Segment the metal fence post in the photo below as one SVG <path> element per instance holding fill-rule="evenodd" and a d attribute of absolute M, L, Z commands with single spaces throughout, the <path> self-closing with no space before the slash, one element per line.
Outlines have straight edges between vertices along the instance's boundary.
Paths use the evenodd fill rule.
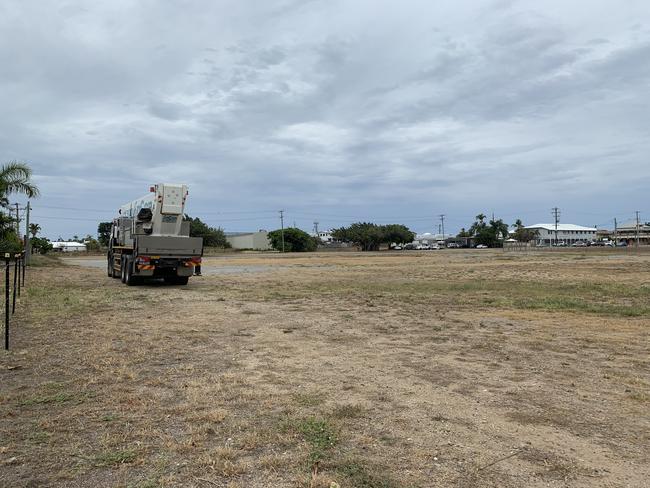
<path fill-rule="evenodd" d="M 21 286 L 24 286 L 25 282 L 25 271 L 27 258 L 25 253 L 23 253 L 23 259 L 21 260 L 22 266 L 22 277 Z"/>
<path fill-rule="evenodd" d="M 18 282 L 17 288 L 17 292 L 18 296 L 20 296 L 21 290 L 21 280 L 19 262 L 20 258 L 20 254 L 17 254 L 13 257 L 15 257 L 16 263 L 14 272 L 18 275 L 17 278 L 17 284 Z"/>
<path fill-rule="evenodd" d="M 14 270 L 13 283 L 13 289 L 12 294 L 13 292 L 12 302 L 13 300 L 12 307 L 12 316 L 15 312 L 17 285 L 17 280 L 19 276 L 18 259 L 16 254 L 15 256 Z"/>
<path fill-rule="evenodd" d="M 9 294 L 10 278 L 9 274 L 10 258 L 10 254 L 5 252 L 5 349 L 8 350 L 9 348 Z"/>

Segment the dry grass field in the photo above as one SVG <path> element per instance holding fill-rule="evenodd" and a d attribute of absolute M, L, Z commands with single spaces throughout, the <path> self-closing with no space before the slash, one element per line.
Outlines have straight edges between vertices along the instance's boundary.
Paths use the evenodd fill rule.
<path fill-rule="evenodd" d="M 13 324 L 12 351 L 0 353 L 0 485 L 4 487 L 378 487 L 649 487 L 650 468 L 650 253 L 569 251 L 533 254 L 449 250 L 419 253 L 319 253 L 307 255 L 230 255 L 205 259 L 206 274 L 185 287 L 156 285 L 129 287 L 105 276 L 105 270 L 53 263 L 31 269 Z"/>

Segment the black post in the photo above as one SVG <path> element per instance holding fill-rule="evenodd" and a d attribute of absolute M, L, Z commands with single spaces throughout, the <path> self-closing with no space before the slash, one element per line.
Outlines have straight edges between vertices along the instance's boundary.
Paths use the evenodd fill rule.
<path fill-rule="evenodd" d="M 17 291 L 18 296 L 20 296 L 21 280 L 19 262 L 20 258 L 20 254 L 16 254 L 15 257 L 16 263 L 14 272 L 19 276 L 17 276 L 18 280 Z"/>
<path fill-rule="evenodd" d="M 12 314 L 16 313 L 15 312 L 16 298 L 16 291 L 17 285 L 16 285 L 19 274 L 18 262 L 18 258 L 16 256 L 14 266 L 13 288 L 13 295 L 12 302 L 13 300 L 12 309 Z"/>
<path fill-rule="evenodd" d="M 23 252 L 23 257 L 21 261 L 22 265 L 22 277 L 21 286 L 24 286 L 25 282 L 25 276 L 26 260 L 26 256 Z"/>
<path fill-rule="evenodd" d="M 9 294 L 10 278 L 9 276 L 10 256 L 7 252 L 5 255 L 5 349 L 8 350 L 9 348 Z"/>

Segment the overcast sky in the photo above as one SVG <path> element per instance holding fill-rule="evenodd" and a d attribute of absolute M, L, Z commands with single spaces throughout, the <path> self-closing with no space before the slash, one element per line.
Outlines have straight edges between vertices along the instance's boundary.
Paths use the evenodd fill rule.
<path fill-rule="evenodd" d="M 650 2 L 646 0 L 429 1 L 329 0 L 74 2 L 6 1 L 0 2 L 0 161 L 18 160 L 30 163 L 43 196 L 33 202 L 33 218 L 50 238 L 96 233 L 97 221 L 112 219 L 119 206 L 146 193 L 152 182 L 182 182 L 190 185 L 189 213 L 230 231 L 279 228 L 278 209 L 285 209 L 287 221 L 309 231 L 317 219 L 322 230 L 360 220 L 405 223 L 417 232 L 438 231 L 438 214 L 446 214 L 446 231 L 470 225 L 477 212 L 492 213 L 510 223 L 519 217 L 527 224 L 551 221 L 551 206 L 561 207 L 563 222 L 611 227 L 611 218 L 630 219 L 638 209 L 650 221 Z"/>

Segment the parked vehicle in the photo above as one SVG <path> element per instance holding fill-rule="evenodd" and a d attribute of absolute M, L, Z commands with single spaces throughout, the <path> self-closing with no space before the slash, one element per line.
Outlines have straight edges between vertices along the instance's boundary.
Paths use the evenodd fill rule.
<path fill-rule="evenodd" d="M 450 243 L 448 243 L 446 247 L 449 249 L 457 249 L 461 247 L 458 243 L 452 242 Z"/>
<path fill-rule="evenodd" d="M 166 283 L 173 284 L 186 285 L 196 266 L 200 266 L 203 249 L 203 238 L 189 236 L 189 222 L 183 220 L 185 202 L 188 194 L 187 186 L 179 184 L 157 184 L 151 187 L 149 194 L 125 205 L 120 208 L 118 217 L 113 220 L 107 257 L 108 276 L 115 278 L 120 277 L 123 283 L 134 285 L 146 278 L 163 278 Z"/>
<path fill-rule="evenodd" d="M 488 246 L 483 244 L 478 244 L 476 247 L 476 249 L 484 249 L 488 248 Z"/>

